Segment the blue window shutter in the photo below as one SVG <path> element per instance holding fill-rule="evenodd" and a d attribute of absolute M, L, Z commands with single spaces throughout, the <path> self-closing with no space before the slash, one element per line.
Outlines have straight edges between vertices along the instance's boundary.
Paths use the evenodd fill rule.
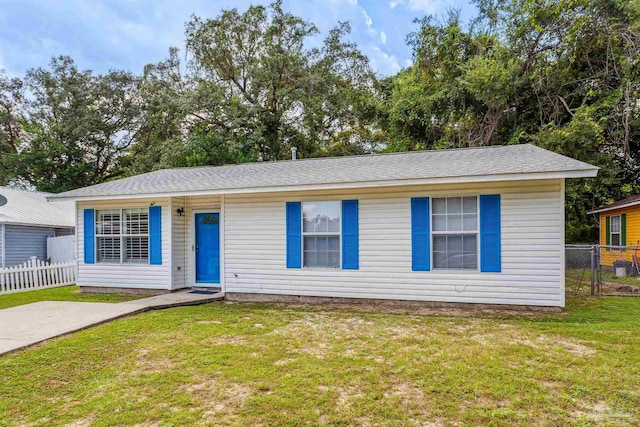
<path fill-rule="evenodd" d="M 430 271 L 430 209 L 428 196 L 420 198 L 411 198 L 411 221 L 412 243 L 412 271 Z"/>
<path fill-rule="evenodd" d="M 152 265 L 162 265 L 162 243 L 161 206 L 151 206 L 149 209 L 149 263 Z"/>
<path fill-rule="evenodd" d="M 500 195 L 480 195 L 480 266 L 482 272 L 501 272 L 501 218 Z"/>
<path fill-rule="evenodd" d="M 95 213 L 94 209 L 84 209 L 83 225 L 84 237 L 84 264 L 92 264 L 96 261 L 94 260 L 95 248 Z"/>
<path fill-rule="evenodd" d="M 286 202 L 286 258 L 287 268 L 301 268 L 302 262 L 302 239 L 301 228 L 302 221 L 301 202 Z"/>
<path fill-rule="evenodd" d="M 342 200 L 342 268 L 355 270 L 359 269 L 359 207 L 358 200 Z"/>

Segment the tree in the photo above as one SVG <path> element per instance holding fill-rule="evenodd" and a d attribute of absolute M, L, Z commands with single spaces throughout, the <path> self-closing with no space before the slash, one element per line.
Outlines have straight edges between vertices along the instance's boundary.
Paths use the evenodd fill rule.
<path fill-rule="evenodd" d="M 201 120 L 198 130 L 215 134 L 224 141 L 227 151 L 241 153 L 254 159 L 271 160 L 288 158 L 290 147 L 297 146 L 302 157 L 328 154 L 370 152 L 373 130 L 367 129 L 362 118 L 371 112 L 369 104 L 375 97 L 375 79 L 366 57 L 362 55 L 354 44 L 341 41 L 349 31 L 348 25 L 342 24 L 330 32 L 320 48 L 307 49 L 304 44 L 319 32 L 314 25 L 283 11 L 279 0 L 267 7 L 253 6 L 241 14 L 235 9 L 223 11 L 216 19 L 208 20 L 193 17 L 186 29 L 188 51 L 193 55 L 190 65 L 196 84 L 196 98 L 199 109 L 191 114 Z"/>
<path fill-rule="evenodd" d="M 567 236 L 570 241 L 595 239 L 596 222 L 586 214 L 589 209 L 640 190 L 640 171 L 638 167 L 640 151 L 640 8 L 637 3 L 612 0 L 476 0 L 480 14 L 467 26 L 460 24 L 458 13 L 452 12 L 442 22 L 429 17 L 419 20 L 420 29 L 408 37 L 414 51 L 414 64 L 385 83 L 382 120 L 393 150 L 460 147 L 499 144 L 534 143 L 563 154 L 595 164 L 601 168 L 600 179 L 580 181 L 567 185 L 567 196 L 572 208 L 568 209 Z"/>
<path fill-rule="evenodd" d="M 24 137 L 21 123 L 19 121 L 22 114 L 22 108 L 24 99 L 23 86 L 23 82 L 17 78 L 8 78 L 5 73 L 0 70 L 0 159 L 0 185 L 5 185 L 9 183 L 10 179 L 10 174 L 5 170 L 4 159 L 9 155 L 18 153 L 20 147 Z"/>
<path fill-rule="evenodd" d="M 102 182 L 121 175 L 120 159 L 134 141 L 137 133 L 139 108 L 136 95 L 137 79 L 128 72 L 113 71 L 103 76 L 96 76 L 90 71 L 80 71 L 69 57 L 52 58 L 50 70 L 41 68 L 29 70 L 26 77 L 26 85 L 33 99 L 26 104 L 23 120 L 24 131 L 27 135 L 23 146 L 15 152 L 5 156 L 5 163 L 11 177 L 43 191 L 59 192 Z"/>
<path fill-rule="evenodd" d="M 149 64 L 145 67 L 138 89 L 138 95 L 140 102 L 139 130 L 136 135 L 135 143 L 131 147 L 126 157 L 121 160 L 128 176 L 163 168 L 177 166 L 184 147 L 184 143 L 189 131 L 189 115 L 193 108 L 191 97 L 193 89 L 185 78 L 179 57 L 179 52 L 177 48 L 171 48 L 167 59 L 156 64 Z"/>

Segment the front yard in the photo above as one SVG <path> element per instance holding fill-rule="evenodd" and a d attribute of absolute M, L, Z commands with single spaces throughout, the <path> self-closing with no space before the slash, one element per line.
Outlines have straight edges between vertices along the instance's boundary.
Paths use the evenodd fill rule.
<path fill-rule="evenodd" d="M 12 307 L 42 301 L 66 301 L 89 302 L 95 302 L 116 303 L 140 298 L 141 296 L 112 294 L 83 294 L 79 292 L 79 287 L 75 286 L 65 286 L 62 287 L 32 291 L 7 294 L 0 295 L 0 309 L 3 309 Z"/>
<path fill-rule="evenodd" d="M 572 299 L 567 314 L 514 316 L 502 313 L 436 311 L 437 315 L 378 312 L 369 307 L 322 307 L 219 303 L 160 311 L 123 319 L 0 358 L 0 425 L 207 425 L 551 425 L 640 425 L 640 298 L 581 298 Z"/>

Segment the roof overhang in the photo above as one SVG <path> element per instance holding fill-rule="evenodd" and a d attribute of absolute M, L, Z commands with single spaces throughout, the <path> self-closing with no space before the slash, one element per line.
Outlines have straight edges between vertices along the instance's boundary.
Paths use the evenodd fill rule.
<path fill-rule="evenodd" d="M 13 221 L 0 221 L 0 225 L 8 225 L 25 226 L 34 227 L 57 228 L 75 228 L 75 225 L 48 224 L 33 223 L 29 223 Z"/>
<path fill-rule="evenodd" d="M 155 197 L 216 195 L 306 191 L 385 187 L 391 187 L 415 185 L 425 185 L 448 184 L 536 180 L 597 177 L 598 168 L 580 170 L 544 172 L 485 175 L 450 177 L 373 181 L 315 184 L 269 187 L 254 187 L 189 191 L 154 192 L 123 194 L 76 196 L 53 195 L 48 197 L 49 200 L 99 200 L 132 199 Z"/>
<path fill-rule="evenodd" d="M 635 201 L 615 206 L 598 208 L 587 212 L 589 214 L 594 214 L 612 211 L 640 205 L 640 200 L 636 200 L 638 201 Z"/>

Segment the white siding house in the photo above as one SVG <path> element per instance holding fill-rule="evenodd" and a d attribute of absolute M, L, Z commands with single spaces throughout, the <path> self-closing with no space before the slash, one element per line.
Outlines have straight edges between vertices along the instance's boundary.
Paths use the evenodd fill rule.
<path fill-rule="evenodd" d="M 263 163 L 233 166 L 179 169 L 160 171 L 56 195 L 77 200 L 78 285 L 92 290 L 127 289 L 162 292 L 188 287 L 218 287 L 230 299 L 280 299 L 284 297 L 318 297 L 539 306 L 564 307 L 564 179 L 596 176 L 595 167 L 528 145 L 517 146 Z M 343 181 L 329 182 L 335 174 L 343 174 Z"/>
<path fill-rule="evenodd" d="M 316 192 L 235 196 L 225 196 L 225 268 L 226 292 L 232 292 L 414 300 L 555 306 L 563 305 L 562 269 L 563 221 L 562 180 L 509 183 L 423 186 L 381 190 Z M 411 197 L 433 197 L 500 193 L 502 221 L 502 272 L 480 274 L 476 271 L 448 270 L 413 271 L 411 247 Z M 359 217 L 360 266 L 358 270 L 298 268 L 286 269 L 285 220 L 284 207 L 287 200 L 336 200 L 357 198 L 360 202 Z"/>

